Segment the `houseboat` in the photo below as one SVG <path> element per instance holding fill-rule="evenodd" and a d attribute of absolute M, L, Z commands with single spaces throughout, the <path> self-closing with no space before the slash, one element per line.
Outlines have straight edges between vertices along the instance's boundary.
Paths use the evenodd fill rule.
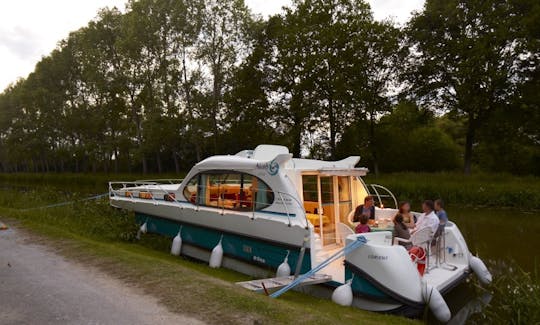
<path fill-rule="evenodd" d="M 441 320 L 447 320 L 449 311 L 442 296 L 462 281 L 474 270 L 483 282 L 490 282 L 491 276 L 481 261 L 471 254 L 457 225 L 450 220 L 436 239 L 432 233 L 413 236 L 411 245 L 423 246 L 426 258 L 412 258 L 409 251 L 392 238 L 392 217 L 397 213 L 395 196 L 381 186 L 368 186 L 362 179 L 369 169 L 356 167 L 361 157 L 354 156 L 338 161 L 327 161 L 293 158 L 286 147 L 273 145 L 260 145 L 253 150 L 245 150 L 235 155 L 212 156 L 196 164 L 182 181 L 172 182 L 153 181 L 113 182 L 109 183 L 110 203 L 113 207 L 134 211 L 137 221 L 147 231 L 172 237 L 179 236 L 182 241 L 182 254 L 206 261 L 210 260 L 212 251 L 218 243 L 223 247 L 223 266 L 256 277 L 267 276 L 269 272 L 274 272 L 286 260 L 291 270 L 304 275 L 360 236 L 365 237 L 365 244 L 332 263 L 320 271 L 332 280 L 317 286 L 330 289 L 349 284 L 353 294 L 352 305 L 366 310 L 410 315 L 420 313 L 427 304 L 436 313 L 442 308 Z M 369 195 L 374 195 L 377 204 L 372 232 L 355 235 L 351 212 Z"/>

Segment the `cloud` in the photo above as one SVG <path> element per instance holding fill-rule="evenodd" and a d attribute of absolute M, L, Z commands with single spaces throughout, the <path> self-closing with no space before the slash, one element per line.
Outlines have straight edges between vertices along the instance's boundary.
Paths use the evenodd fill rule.
<path fill-rule="evenodd" d="M 58 42 L 67 37 L 70 32 L 84 26 L 97 15 L 98 10 L 106 6 L 116 6 L 122 9 L 127 0 L 56 0 L 52 1 L 32 0 L 19 0 L 15 1 L 2 1 L 0 13 L 0 91 L 21 77 L 25 77 L 33 70 L 35 65 L 43 56 L 47 55 L 57 46 Z"/>
<path fill-rule="evenodd" d="M 425 1 L 426 0 L 369 0 L 374 16 L 375 20 L 381 20 L 390 18 L 398 23 L 403 24 L 411 17 L 411 12 L 417 10 L 421 10 Z"/>
<path fill-rule="evenodd" d="M 267 17 L 275 14 L 280 13 L 283 6 L 288 6 L 293 2 L 290 0 L 245 0 L 247 6 L 251 9 L 253 13 L 263 15 L 261 16 Z"/>
<path fill-rule="evenodd" d="M 6 30 L 5 28 L 0 28 L 0 45 L 5 50 L 11 53 L 22 60 L 27 60 L 39 54 L 39 49 L 34 45 L 39 43 L 39 35 L 35 33 L 31 30 L 20 26 L 16 26 L 10 30 Z"/>

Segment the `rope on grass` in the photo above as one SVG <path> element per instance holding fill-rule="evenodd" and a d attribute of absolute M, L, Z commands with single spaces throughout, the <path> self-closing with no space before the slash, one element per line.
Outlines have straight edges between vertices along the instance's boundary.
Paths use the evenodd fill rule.
<path fill-rule="evenodd" d="M 108 191 L 107 193 L 105 193 L 89 197 L 77 200 L 67 201 L 49 205 L 38 207 L 23 209 L 20 211 L 28 211 L 32 210 L 45 209 L 55 207 L 64 206 L 76 203 L 76 202 L 80 202 L 94 200 L 99 199 L 101 198 L 109 195 Z"/>

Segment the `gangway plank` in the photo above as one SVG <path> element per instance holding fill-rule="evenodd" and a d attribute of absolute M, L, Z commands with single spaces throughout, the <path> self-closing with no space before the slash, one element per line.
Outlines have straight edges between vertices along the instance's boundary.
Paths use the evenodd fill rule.
<path fill-rule="evenodd" d="M 283 277 L 278 277 L 262 279 L 259 279 L 241 282 L 238 282 L 235 284 L 251 291 L 262 293 L 266 290 L 271 291 L 283 288 L 290 284 L 295 280 L 295 276 L 287 276 Z M 322 274 L 313 274 L 302 281 L 297 285 L 300 286 L 311 285 L 324 283 L 332 281 L 332 277 L 330 275 Z"/>

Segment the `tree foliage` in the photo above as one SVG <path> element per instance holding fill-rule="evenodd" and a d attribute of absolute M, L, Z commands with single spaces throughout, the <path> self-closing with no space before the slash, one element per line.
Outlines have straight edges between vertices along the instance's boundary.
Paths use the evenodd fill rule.
<path fill-rule="evenodd" d="M 408 36 L 406 46 L 409 53 L 409 69 L 404 75 L 412 88 L 413 94 L 424 103 L 440 110 L 454 112 L 456 116 L 464 116 L 466 123 L 464 162 L 464 169 L 466 173 L 470 172 L 473 159 L 473 148 L 477 140 L 477 133 L 489 120 L 495 110 L 510 105 L 517 95 L 520 86 L 526 82 L 531 58 L 529 38 L 521 29 L 523 16 L 520 15 L 515 2 L 506 0 L 478 1 L 454 0 L 449 1 L 427 0 L 423 11 L 415 15 L 408 25 L 406 32 Z"/>
<path fill-rule="evenodd" d="M 375 21 L 367 2 L 351 0 L 296 0 L 279 14 L 263 19 L 252 14 L 242 0 L 129 0 L 124 11 L 106 7 L 86 26 L 73 32 L 37 64 L 30 76 L 12 84 L 0 94 L 0 170 L 6 172 L 31 171 L 180 172 L 206 156 L 217 153 L 231 154 L 264 143 L 286 144 L 296 156 L 304 155 L 324 159 L 336 159 L 360 153 L 375 172 L 404 170 L 429 171 L 456 169 L 462 159 L 467 173 L 473 164 L 485 170 L 540 174 L 540 69 L 540 4 L 532 0 L 447 1 L 429 0 L 404 28 L 398 28 L 390 21 Z"/>

